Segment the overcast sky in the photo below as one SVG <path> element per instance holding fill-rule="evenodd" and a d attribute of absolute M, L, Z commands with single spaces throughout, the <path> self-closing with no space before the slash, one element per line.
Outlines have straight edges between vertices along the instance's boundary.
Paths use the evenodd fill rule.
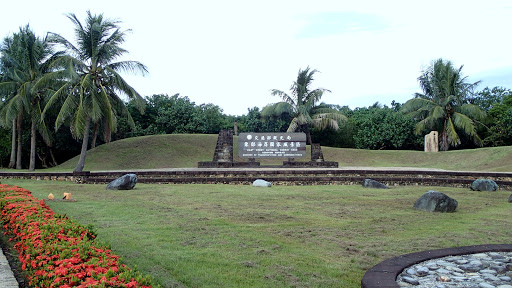
<path fill-rule="evenodd" d="M 162 94 L 187 96 L 197 104 L 212 103 L 221 107 L 226 114 L 237 115 L 247 114 L 247 108 L 262 107 L 280 100 L 270 95 L 271 88 L 288 91 L 299 70 L 308 67 L 319 70 L 313 86 L 329 89 L 332 93 L 325 94 L 321 101 L 331 104 L 347 105 L 352 108 L 369 106 L 376 102 L 389 105 L 393 99 L 402 103 L 410 99 L 415 92 L 420 92 L 417 79 L 423 69 L 438 57 L 451 61 L 458 67 L 464 64 L 463 73 L 472 81 L 483 80 L 478 89 L 497 86 L 512 88 L 512 66 L 511 37 L 512 1 L 489 0 L 442 1 L 356 1 L 334 0 L 330 1 L 272 0 L 247 1 L 241 0 L 167 1 L 97 0 L 81 1 L 11 1 L 2 5 L 0 32 L 1 38 L 18 31 L 20 26 L 28 24 L 42 38 L 49 32 L 55 32 L 74 42 L 73 26 L 65 14 L 74 12 L 83 23 L 88 9 L 94 14 L 103 13 L 105 17 L 120 20 L 122 29 L 132 29 L 123 47 L 130 52 L 123 60 L 138 60 L 148 67 L 150 74 L 144 77 L 129 75 L 124 77 L 142 95 Z"/>

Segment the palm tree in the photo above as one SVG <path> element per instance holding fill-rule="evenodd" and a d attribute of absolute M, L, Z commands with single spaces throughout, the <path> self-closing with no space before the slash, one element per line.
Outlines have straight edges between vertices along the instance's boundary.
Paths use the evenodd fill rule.
<path fill-rule="evenodd" d="M 144 106 L 144 99 L 118 73 L 122 71 L 147 73 L 146 67 L 141 63 L 134 61 L 115 61 L 128 51 L 120 47 L 124 40 L 126 31 L 121 31 L 117 21 L 105 19 L 102 14 L 93 16 L 89 10 L 83 26 L 74 13 L 66 15 L 75 26 L 76 46 L 58 34 L 50 33 L 49 37 L 53 43 L 61 45 L 66 49 L 69 54 L 62 63 L 66 68 L 42 79 L 41 85 L 56 79 L 64 79 L 65 83 L 50 98 L 43 112 L 44 114 L 51 106 L 59 106 L 60 110 L 55 123 L 55 130 L 68 121 L 73 136 L 78 139 L 82 139 L 82 146 L 79 161 L 74 171 L 83 171 L 88 143 L 91 123 L 97 123 L 102 120 L 108 131 L 116 131 L 116 117 L 120 114 L 126 116 L 130 124 L 135 125 L 118 93 L 122 93 L 139 104 L 142 110 Z"/>
<path fill-rule="evenodd" d="M 274 89 L 270 90 L 272 95 L 281 97 L 284 101 L 268 105 L 261 112 L 262 117 L 267 118 L 274 116 L 278 117 L 288 113 L 293 118 L 286 132 L 293 132 L 297 130 L 302 131 L 306 133 L 308 142 L 311 144 L 310 125 L 318 129 L 323 130 L 329 127 L 338 130 L 340 121 L 345 121 L 347 118 L 337 110 L 332 108 L 328 105 L 323 103 L 317 105 L 324 93 L 332 91 L 322 88 L 311 89 L 311 86 L 314 79 L 313 76 L 318 70 L 307 68 L 298 72 L 297 80 L 292 83 L 290 95 L 280 90 Z"/>
<path fill-rule="evenodd" d="M 60 57 L 61 53 L 54 53 L 46 39 L 37 38 L 28 25 L 21 29 L 19 33 L 14 34 L 12 38 L 7 37 L 0 49 L 2 53 L 2 64 L 4 72 L 3 80 L 0 84 L 0 89 L 7 97 L 2 106 L 2 113 L 4 116 L 3 123 L 12 123 L 12 127 L 17 126 L 18 146 L 16 165 L 17 169 L 21 169 L 21 127 L 24 113 L 28 113 L 30 117 L 31 127 L 31 140 L 29 170 L 31 171 L 35 170 L 36 142 L 37 131 L 39 131 L 46 143 L 49 145 L 51 140 L 42 117 L 42 102 L 49 87 L 43 86 L 35 89 L 35 83 L 43 76 L 51 71 L 53 62 Z M 14 131 L 12 136 L 15 137 Z"/>
<path fill-rule="evenodd" d="M 486 117 L 485 112 L 480 109 L 477 105 L 469 104 L 468 100 L 474 87 L 480 82 L 470 83 L 465 82 L 467 77 L 463 77 L 461 72 L 463 67 L 456 69 L 451 62 L 439 59 L 432 62 L 430 66 L 424 70 L 418 80 L 423 93 L 416 93 L 414 98 L 406 102 L 401 109 L 402 112 L 407 114 L 419 121 L 416 126 L 416 133 L 420 134 L 426 131 L 435 130 L 439 132 L 440 136 L 440 150 L 447 151 L 450 146 L 457 147 L 461 142 L 459 134 L 466 135 L 473 139 L 476 145 L 482 146 L 483 144 L 481 139 L 477 133 L 477 125 Z"/>
<path fill-rule="evenodd" d="M 3 115 L 0 115 L 0 125 L 5 128 L 9 128 L 12 130 L 11 137 L 11 151 L 10 160 L 8 168 L 14 168 L 16 161 L 16 118 L 10 123 L 6 123 L 5 114 L 6 109 L 2 109 L 0 112 Z M 0 89 L 1 107 L 4 107 L 7 99 L 9 98 L 9 94 L 11 93 L 10 89 L 5 89 L 1 83 L 8 81 L 7 76 L 4 71 L 8 69 L 7 64 L 4 58 L 3 53 L 0 59 Z M 6 48 L 3 48 L 12 41 L 12 37 L 6 37 L 0 47 L 0 52 Z"/>
<path fill-rule="evenodd" d="M 21 153 L 16 154 L 17 146 L 18 142 L 21 150 L 21 142 L 17 141 L 17 132 L 18 128 L 17 123 L 17 117 L 12 120 L 12 122 L 8 121 L 6 117 L 7 109 L 9 101 L 16 93 L 16 87 L 9 77 L 8 72 L 12 66 L 11 61 L 12 63 L 11 55 L 15 53 L 15 49 L 13 46 L 13 36 L 6 36 L 4 39 L 0 47 L 0 51 L 2 54 L 0 58 L 0 93 L 2 100 L 0 114 L 0 125 L 5 128 L 9 128 L 12 130 L 11 139 L 11 154 L 8 168 L 15 168 L 17 162 L 20 170 L 21 166 Z M 18 162 L 17 160 L 17 156 L 20 158 Z"/>

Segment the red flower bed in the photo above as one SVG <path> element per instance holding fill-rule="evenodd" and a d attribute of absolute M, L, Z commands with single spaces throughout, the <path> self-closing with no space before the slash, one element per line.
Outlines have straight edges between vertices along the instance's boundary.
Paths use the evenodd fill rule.
<path fill-rule="evenodd" d="M 150 280 L 139 273 L 130 269 L 118 261 L 119 257 L 113 254 L 111 250 L 96 245 L 94 232 L 78 224 L 64 216 L 55 214 L 43 201 L 39 201 L 27 190 L 20 187 L 0 184 L 0 201 L 1 219 L 6 235 L 10 235 L 9 241 L 15 241 L 14 246 L 19 253 L 19 258 L 26 273 L 31 286 L 38 287 L 151 287 Z"/>

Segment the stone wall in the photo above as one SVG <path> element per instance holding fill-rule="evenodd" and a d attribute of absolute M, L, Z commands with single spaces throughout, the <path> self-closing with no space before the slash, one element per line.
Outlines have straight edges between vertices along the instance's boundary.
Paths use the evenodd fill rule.
<path fill-rule="evenodd" d="M 495 180 L 501 190 L 512 190 L 512 173 L 508 172 L 436 171 L 369 170 L 359 169 L 354 170 L 334 169 L 320 169 L 301 167 L 302 169 L 293 168 L 217 169 L 200 169 L 190 170 L 176 169 L 165 171 L 122 171 L 65 173 L 61 172 L 47 173 L 13 173 L 0 172 L 0 179 L 30 179 L 64 181 L 72 181 L 76 183 L 91 183 L 106 184 L 125 174 L 136 173 L 139 183 L 182 184 L 240 184 L 244 185 L 252 183 L 255 179 L 264 179 L 277 185 L 360 185 L 364 179 L 370 178 L 390 186 L 420 185 L 425 186 L 437 186 L 469 188 L 474 180 L 482 178 Z M 319 163 L 317 162 L 302 162 L 306 163 Z"/>

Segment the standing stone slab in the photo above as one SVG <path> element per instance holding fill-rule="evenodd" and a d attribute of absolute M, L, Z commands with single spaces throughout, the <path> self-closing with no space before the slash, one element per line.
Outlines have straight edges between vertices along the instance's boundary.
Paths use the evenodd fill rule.
<path fill-rule="evenodd" d="M 424 151 L 427 152 L 437 152 L 439 151 L 438 132 L 436 131 L 431 131 L 429 134 L 425 135 L 424 146 Z"/>
<path fill-rule="evenodd" d="M 454 199 L 440 192 L 436 191 L 430 190 L 419 198 L 414 204 L 414 209 L 419 210 L 430 212 L 454 212 L 458 206 L 458 202 Z"/>
<path fill-rule="evenodd" d="M 371 179 L 366 179 L 362 182 L 362 186 L 368 188 L 384 189 L 388 189 L 390 188 L 386 185 L 375 180 Z"/>
<path fill-rule="evenodd" d="M 137 182 L 137 178 L 136 174 L 126 174 L 109 183 L 106 188 L 108 190 L 130 190 L 134 188 Z"/>
<path fill-rule="evenodd" d="M 499 189 L 499 188 L 495 181 L 488 179 L 476 179 L 471 185 L 471 190 L 478 191 L 495 191 Z"/>

